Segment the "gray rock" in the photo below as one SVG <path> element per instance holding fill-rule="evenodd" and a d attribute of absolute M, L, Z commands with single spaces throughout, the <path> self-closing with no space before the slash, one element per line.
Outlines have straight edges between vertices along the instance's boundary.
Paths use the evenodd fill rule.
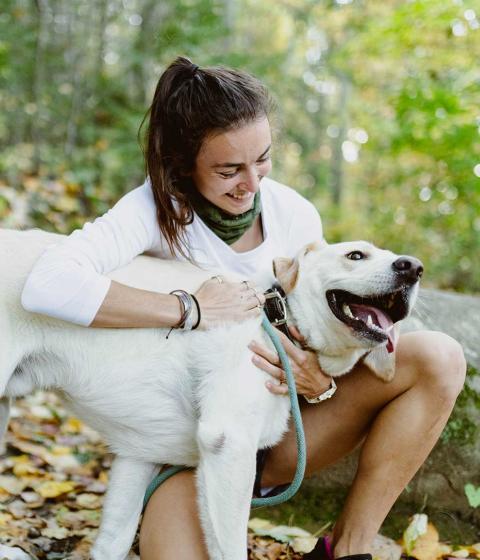
<path fill-rule="evenodd" d="M 413 313 L 402 325 L 402 332 L 409 332 L 421 330 L 438 330 L 450 335 L 462 344 L 469 365 L 478 370 L 479 374 L 471 374 L 467 380 L 468 387 L 458 401 L 454 412 L 443 438 L 438 444 L 400 498 L 400 502 L 407 503 L 411 512 L 422 511 L 425 506 L 431 511 L 443 512 L 469 522 L 478 528 L 480 535 L 480 508 L 473 509 L 469 504 L 464 492 L 464 485 L 469 482 L 480 486 L 480 409 L 480 296 L 465 295 L 430 289 L 422 289 L 420 293 L 418 302 Z M 321 489 L 338 490 L 339 496 L 343 495 L 342 490 L 350 485 L 357 465 L 358 452 L 327 469 L 305 483 L 313 490 Z"/>
<path fill-rule="evenodd" d="M 450 335 L 462 344 L 466 358 L 470 365 L 480 371 L 480 296 L 467 295 L 431 289 L 421 289 L 419 295 L 418 300 L 411 316 L 402 323 L 402 332 L 422 330 L 438 330 Z M 480 391 L 480 380 L 479 378 L 477 390 Z"/>

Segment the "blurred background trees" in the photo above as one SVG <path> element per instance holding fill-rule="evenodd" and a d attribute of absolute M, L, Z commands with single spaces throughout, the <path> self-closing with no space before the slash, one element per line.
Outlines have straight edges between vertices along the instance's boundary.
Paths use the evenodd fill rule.
<path fill-rule="evenodd" d="M 144 181 L 143 159 L 136 135 L 160 74 L 173 58 L 182 53 L 201 66 L 221 64 L 245 69 L 264 81 L 277 101 L 273 178 L 294 187 L 314 202 L 323 217 L 327 240 L 365 238 L 396 251 L 418 255 L 427 265 L 426 284 L 463 291 L 480 292 L 480 0 L 261 0 L 3 0 L 0 12 L 0 219 L 3 226 L 18 227 L 37 226 L 66 233 L 106 210 L 121 195 Z"/>

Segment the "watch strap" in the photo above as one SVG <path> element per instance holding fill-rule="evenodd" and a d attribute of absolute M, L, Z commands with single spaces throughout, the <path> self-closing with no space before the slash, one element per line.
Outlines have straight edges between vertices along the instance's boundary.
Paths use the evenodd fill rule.
<path fill-rule="evenodd" d="M 312 398 L 308 398 L 307 396 L 303 395 L 306 401 L 311 404 L 314 404 L 322 402 L 332 397 L 335 393 L 337 389 L 337 386 L 333 377 L 331 377 L 330 387 L 326 390 L 317 396 Z"/>

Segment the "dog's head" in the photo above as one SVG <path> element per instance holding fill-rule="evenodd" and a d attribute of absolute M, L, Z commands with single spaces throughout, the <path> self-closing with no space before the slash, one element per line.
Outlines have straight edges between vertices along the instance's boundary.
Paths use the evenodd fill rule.
<path fill-rule="evenodd" d="M 391 380 L 394 374 L 394 353 L 398 332 L 395 325 L 409 314 L 417 295 L 419 280 L 423 272 L 423 265 L 418 259 L 408 256 L 400 256 L 363 241 L 348 242 L 329 245 L 324 241 L 307 245 L 295 259 L 275 259 L 273 264 L 275 276 L 288 296 L 288 303 L 294 321 L 310 347 L 318 353 L 320 365 L 325 372 L 333 376 L 338 376 L 350 371 L 361 357 L 375 374 L 384 380 Z"/>

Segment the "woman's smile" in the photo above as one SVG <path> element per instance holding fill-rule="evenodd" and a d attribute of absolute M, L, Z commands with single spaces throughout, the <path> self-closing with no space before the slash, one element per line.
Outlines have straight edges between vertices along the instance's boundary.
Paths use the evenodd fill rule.
<path fill-rule="evenodd" d="M 261 179 L 269 173 L 271 169 L 270 155 L 271 135 L 268 119 L 266 117 L 249 123 L 240 127 L 217 134 L 205 140 L 197 157 L 192 177 L 197 190 L 209 201 L 226 212 L 236 215 L 241 214 L 249 210 L 253 205 L 255 192 L 259 191 Z"/>

